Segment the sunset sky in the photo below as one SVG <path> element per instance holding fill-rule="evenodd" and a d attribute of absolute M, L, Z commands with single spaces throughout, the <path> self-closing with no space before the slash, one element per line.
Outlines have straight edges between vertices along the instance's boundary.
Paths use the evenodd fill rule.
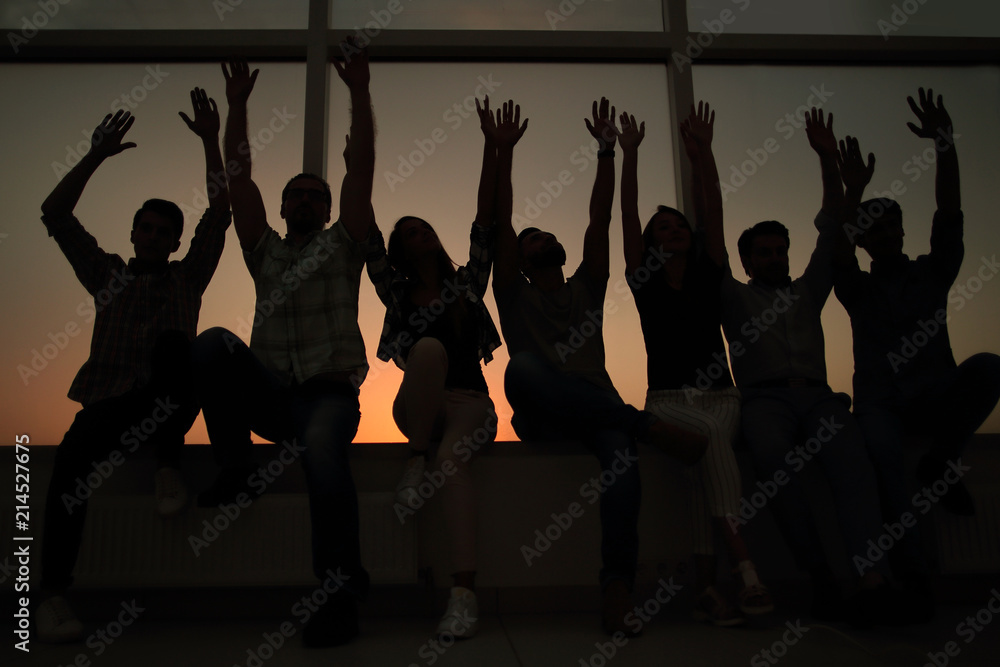
<path fill-rule="evenodd" d="M 218 64 L 149 63 L 105 65 L 0 64 L 0 85 L 10 93 L 1 136 L 6 155 L 0 167 L 0 191 L 8 213 L 0 224 L 0 305 L 7 316 L 0 338 L 0 419 L 9 433 L 28 433 L 33 444 L 58 444 L 79 406 L 65 397 L 69 384 L 88 355 L 92 323 L 86 315 L 88 296 L 39 220 L 41 203 L 103 116 L 118 106 L 131 107 L 137 121 L 127 137 L 139 146 L 107 161 L 91 181 L 76 209 L 77 216 L 107 251 L 130 257 L 129 232 L 132 214 L 147 197 L 175 200 L 187 213 L 180 254 L 186 251 L 203 202 L 204 168 L 201 145 L 176 114 L 190 111 L 189 89 L 204 86 L 226 114 L 224 84 Z M 890 189 L 896 180 L 907 235 L 905 249 L 912 257 L 927 251 L 934 200 L 934 171 L 921 156 L 931 143 L 914 137 L 905 124 L 913 117 L 904 99 L 923 85 L 943 94 L 956 127 L 966 222 L 966 257 L 957 282 L 968 294 L 951 302 L 950 334 L 957 361 L 981 351 L 1000 353 L 1000 281 L 991 281 L 1000 239 L 992 197 L 999 177 L 1000 70 L 995 67 L 918 68 L 703 65 L 694 69 L 695 94 L 717 108 L 715 151 L 722 179 L 731 185 L 725 204 L 727 243 L 735 258 L 735 239 L 746 226 L 773 217 L 791 229 L 790 263 L 793 276 L 802 272 L 816 239 L 812 222 L 821 199 L 819 164 L 795 115 L 800 106 L 817 102 L 835 115 L 834 132 L 859 136 L 863 151 L 875 151 L 878 163 L 868 197 Z M 602 94 L 646 123 L 647 136 L 640 150 L 639 210 L 645 220 L 659 204 L 675 205 L 666 78 L 664 65 L 524 64 L 372 64 L 372 94 L 378 130 L 373 206 L 383 231 L 406 213 L 428 219 L 455 260 L 465 256 L 473 215 L 483 139 L 470 100 L 490 89 L 493 102 L 514 98 L 531 123 L 514 156 L 515 228 L 530 224 L 555 232 L 568 250 L 567 275 L 578 265 L 595 167 L 583 119 Z M 250 103 L 249 127 L 260 141 L 253 168 L 272 226 L 285 233 L 278 211 L 281 186 L 302 168 L 304 65 L 264 63 Z M 605 317 L 608 370 L 625 400 L 641 406 L 645 392 L 645 354 L 632 296 L 618 288 L 624 272 L 617 191 L 611 235 L 611 273 Z M 401 441 L 389 408 L 403 374 L 373 357 L 385 311 L 365 277 L 362 282 L 360 323 L 373 367 L 361 392 L 362 419 L 357 442 Z M 244 323 L 252 316 L 255 294 L 232 229 L 223 258 L 204 300 L 198 330 L 222 325 L 249 339 Z M 849 320 L 832 295 L 824 312 L 829 378 L 833 389 L 850 392 L 852 364 Z M 346 91 L 333 72 L 327 178 L 336 191 L 343 176 L 342 141 L 349 124 Z M 501 384 L 507 349 L 502 346 L 484 372 L 501 420 L 498 439 L 514 439 Z M 186 441 L 202 444 L 208 441 L 201 416 Z M 1000 432 L 1000 414 L 993 414 L 983 431 Z M 553 184 L 565 170 L 572 181 L 559 192 Z M 486 302 L 497 320 L 491 293 Z M 770 138 L 773 152 L 760 151 Z"/>

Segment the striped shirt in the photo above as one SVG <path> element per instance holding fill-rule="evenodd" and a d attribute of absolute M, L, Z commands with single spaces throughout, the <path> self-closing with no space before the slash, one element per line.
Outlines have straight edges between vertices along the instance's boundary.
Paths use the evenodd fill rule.
<path fill-rule="evenodd" d="M 482 299 L 487 289 L 492 268 L 494 249 L 494 228 L 473 223 L 470 235 L 469 262 L 457 268 L 454 278 L 447 280 L 440 300 L 446 304 L 461 296 L 472 306 L 478 324 L 477 357 L 488 364 L 492 359 L 492 352 L 501 345 L 500 335 Z M 387 309 L 377 354 L 378 359 L 385 361 L 392 359 L 400 368 L 405 369 L 405 354 L 415 341 L 406 341 L 409 331 L 406 323 L 408 280 L 389 264 L 381 231 L 375 231 L 366 246 L 367 271 L 377 293 Z"/>
<path fill-rule="evenodd" d="M 210 209 L 205 212 L 196 228 L 188 253 L 182 260 L 166 263 L 157 270 L 140 271 L 134 258 L 127 263 L 119 256 L 105 252 L 74 216 L 43 216 L 42 220 L 68 260 L 81 283 L 94 298 L 93 308 L 86 310 L 78 309 L 79 314 L 94 321 L 90 355 L 73 380 L 68 397 L 86 406 L 142 387 L 150 380 L 152 351 L 157 338 L 164 331 L 179 330 L 193 340 L 196 334 L 202 296 L 214 273 L 224 248 L 225 234 L 231 220 L 230 211 L 219 213 Z"/>
<path fill-rule="evenodd" d="M 356 388 L 364 381 L 368 368 L 364 343 L 358 324 L 358 309 L 360 277 L 365 258 L 361 244 L 353 240 L 340 221 L 316 233 L 298 250 L 268 226 L 252 251 L 244 251 L 244 258 L 255 284 L 256 302 L 250 347 L 262 364 L 285 385 L 300 384 L 317 375 L 329 372 L 353 371 Z"/>

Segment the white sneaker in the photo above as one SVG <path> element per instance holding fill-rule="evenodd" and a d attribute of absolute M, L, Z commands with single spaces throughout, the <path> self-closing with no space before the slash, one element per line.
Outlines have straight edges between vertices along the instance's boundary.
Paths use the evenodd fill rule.
<path fill-rule="evenodd" d="M 437 628 L 437 636 L 449 635 L 455 638 L 470 638 L 475 635 L 478 627 L 478 602 L 474 592 L 464 587 L 452 587 L 447 609 Z"/>
<path fill-rule="evenodd" d="M 59 596 L 53 596 L 41 602 L 35 612 L 35 622 L 38 641 L 45 643 L 61 643 L 78 641 L 82 639 L 83 631 L 82 625 L 73 612 L 66 598 Z"/>
<path fill-rule="evenodd" d="M 419 506 L 420 497 L 417 488 L 424 480 L 424 474 L 426 465 L 425 456 L 413 456 L 407 461 L 402 477 L 395 490 L 397 502 L 407 507 L 415 508 Z"/>
<path fill-rule="evenodd" d="M 155 486 L 156 512 L 163 518 L 171 517 L 181 511 L 187 502 L 187 491 L 180 473 L 176 468 L 165 467 L 157 470 L 154 477 Z"/>

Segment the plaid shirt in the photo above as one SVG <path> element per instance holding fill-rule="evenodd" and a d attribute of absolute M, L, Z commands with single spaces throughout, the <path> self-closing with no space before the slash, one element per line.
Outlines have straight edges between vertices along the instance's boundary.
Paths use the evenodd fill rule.
<path fill-rule="evenodd" d="M 445 280 L 445 289 L 451 293 L 462 295 L 472 307 L 477 319 L 479 335 L 477 346 L 478 357 L 488 364 L 492 359 L 492 351 L 501 346 L 501 338 L 482 299 L 487 289 L 492 266 L 494 249 L 494 228 L 481 226 L 474 223 L 471 230 L 469 260 L 467 264 L 458 268 L 454 280 Z M 367 271 L 379 297 L 387 308 L 377 354 L 378 359 L 385 361 L 392 359 L 400 369 L 405 369 L 404 351 L 398 340 L 399 336 L 406 331 L 404 316 L 407 297 L 408 280 L 389 265 L 383 236 L 380 231 L 375 231 L 366 246 Z"/>
<path fill-rule="evenodd" d="M 250 348 L 265 367 L 276 375 L 283 384 L 301 383 L 321 373 L 351 371 L 355 373 L 355 386 L 361 386 L 368 369 L 364 343 L 358 324 L 358 309 L 360 278 L 365 255 L 360 244 L 353 239 L 339 220 L 330 227 L 315 233 L 301 249 L 296 249 L 268 226 L 252 252 L 244 251 L 244 258 L 255 284 L 256 304 Z"/>
<path fill-rule="evenodd" d="M 193 339 L 196 333 L 202 296 L 212 277 L 220 259 L 231 218 L 229 211 L 218 213 L 209 208 L 201 218 L 186 256 L 182 260 L 166 263 L 161 270 L 139 271 L 134 258 L 127 263 L 119 256 L 104 252 L 75 216 L 43 216 L 42 220 L 73 268 L 79 280 L 95 300 L 93 309 L 79 313 L 94 320 L 90 356 L 72 382 L 68 396 L 86 406 L 143 386 L 150 380 L 152 350 L 158 336 L 166 330 L 179 330 Z"/>

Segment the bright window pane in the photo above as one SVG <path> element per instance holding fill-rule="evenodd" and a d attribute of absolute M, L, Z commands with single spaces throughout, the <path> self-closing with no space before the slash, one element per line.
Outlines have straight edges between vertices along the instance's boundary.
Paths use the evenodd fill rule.
<path fill-rule="evenodd" d="M 40 205 L 65 172 L 89 146 L 89 137 L 104 115 L 119 108 L 130 109 L 137 119 L 126 137 L 138 146 L 108 159 L 91 178 L 74 212 L 105 250 L 129 259 L 134 253 L 129 238 L 133 214 L 147 198 L 163 198 L 176 202 L 186 214 L 178 260 L 186 253 L 197 221 L 206 205 L 204 155 L 200 140 L 185 127 L 177 112 L 191 114 L 190 89 L 202 85 L 217 102 L 224 122 L 227 110 L 222 76 L 217 63 L 200 65 L 169 63 L 105 65 L 0 65 L 0 87 L 25 92 L 25 104 L 8 105 L 0 136 L 10 158 L 0 165 L 0 194 L 9 212 L 0 225 L 0 281 L 16 288 L 0 290 L 0 306 L 10 315 L 0 337 L 0 366 L 8 369 L 1 381 L 0 422 L 31 435 L 32 443 L 58 444 L 80 406 L 65 397 L 73 377 L 88 357 L 93 320 L 89 297 L 40 221 Z M 255 149 L 254 176 L 262 191 L 270 223 L 280 229 L 280 190 L 288 178 L 302 170 L 304 66 L 296 64 L 264 64 L 249 104 L 249 133 Z M 254 291 L 234 231 L 229 232 L 223 257 L 203 300 L 199 330 L 220 325 L 237 332 L 254 310 Z M 187 441 L 204 444 L 207 439 L 200 418 Z"/>
<path fill-rule="evenodd" d="M 531 225 L 554 232 L 567 250 L 566 275 L 572 274 L 580 263 L 596 162 L 591 138 L 584 124 L 594 100 L 604 93 L 614 104 L 646 122 L 646 135 L 640 151 L 639 209 L 644 218 L 651 216 L 658 204 L 676 205 L 665 67 L 654 65 L 544 65 L 497 63 L 453 64 L 376 64 L 372 65 L 371 87 L 378 131 L 373 203 L 377 221 L 387 238 L 394 222 L 404 215 L 420 216 L 435 228 L 451 257 L 462 264 L 468 259 L 469 228 L 475 216 L 483 140 L 473 100 L 489 91 L 493 106 L 512 97 L 531 122 L 515 150 L 513 170 L 515 230 Z M 611 278 L 606 309 L 605 330 L 608 370 L 625 400 L 641 406 L 646 392 L 645 357 L 636 311 L 624 282 L 619 196 L 616 190 L 610 238 Z M 376 361 L 374 354 L 385 311 L 367 281 L 362 282 L 361 323 L 373 369 L 362 388 L 362 421 L 358 440 L 387 441 L 402 439 L 393 424 L 390 408 L 403 374 L 393 365 Z M 349 122 L 345 89 L 333 72 L 328 173 L 331 184 L 339 184 L 343 176 L 342 146 Z M 509 425 L 510 410 L 504 398 L 502 374 L 508 359 L 506 346 L 499 349 L 484 372 L 500 417 L 500 439 L 517 439 Z M 485 299 L 498 326 L 499 322 L 491 290 Z M 622 168 L 620 150 L 616 168 Z"/>
<path fill-rule="evenodd" d="M 20 30 L 23 36 L 30 38 L 36 29 L 156 29 L 303 29 L 307 27 L 308 0 L 173 0 L 169 3 L 158 0 L 101 0 L 97 2 L 81 2 L 77 0 L 10 0 L 4 4 L 2 12 L 3 26 Z"/>
<path fill-rule="evenodd" d="M 947 68 L 711 66 L 694 67 L 695 97 L 709 101 L 717 111 L 714 146 L 725 198 L 726 238 L 735 274 L 745 278 L 735 250 L 737 238 L 744 229 L 761 220 L 776 219 L 788 225 L 791 234 L 790 261 L 792 276 L 802 275 L 817 236 L 812 221 L 820 207 L 822 192 L 819 163 L 805 136 L 802 119 L 809 106 L 816 105 L 833 114 L 836 136 L 858 136 L 862 150 L 876 154 L 876 171 L 865 197 L 887 196 L 897 200 L 903 210 L 906 235 L 904 251 L 912 258 L 929 251 L 930 226 L 935 207 L 934 151 L 929 140 L 917 138 L 905 125 L 914 118 L 905 97 L 916 96 L 919 86 L 929 86 L 942 95 L 954 124 L 961 168 L 966 254 L 955 286 L 981 287 L 959 308 L 951 301 L 949 331 L 955 358 L 959 362 L 977 352 L 1000 353 L 996 332 L 1000 326 L 1000 284 L 980 281 L 976 274 L 1000 248 L 1000 229 L 996 224 L 995 192 L 1000 173 L 996 160 L 1000 139 L 995 131 L 1000 100 L 1000 69 L 993 67 Z M 832 294 L 824 313 L 828 375 L 834 390 L 852 392 L 853 358 L 849 318 Z M 991 432 L 1000 431 L 1000 413 L 995 413 L 982 429 Z M 857 250 L 861 264 L 866 270 L 870 261 L 864 250 Z"/>

